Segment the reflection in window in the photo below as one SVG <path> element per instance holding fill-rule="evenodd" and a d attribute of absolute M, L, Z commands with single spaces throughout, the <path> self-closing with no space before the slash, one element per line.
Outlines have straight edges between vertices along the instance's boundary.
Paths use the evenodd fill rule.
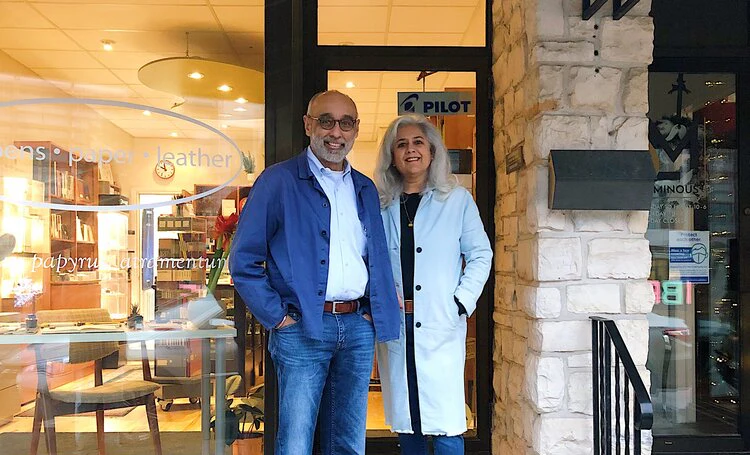
<path fill-rule="evenodd" d="M 658 173 L 655 183 L 647 233 L 652 253 L 651 281 L 656 299 L 652 313 L 648 315 L 650 334 L 647 366 L 651 373 L 651 391 L 655 414 L 654 433 L 659 434 L 694 434 L 730 433 L 736 431 L 739 396 L 738 379 L 738 321 L 736 272 L 737 264 L 736 172 L 737 160 L 735 84 L 732 74 L 651 73 L 649 87 L 650 120 L 649 139 Z"/>

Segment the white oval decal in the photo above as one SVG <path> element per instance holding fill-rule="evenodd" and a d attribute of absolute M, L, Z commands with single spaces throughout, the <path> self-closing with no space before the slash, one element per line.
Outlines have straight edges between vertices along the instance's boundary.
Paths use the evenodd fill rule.
<path fill-rule="evenodd" d="M 238 154 L 240 164 L 236 173 L 227 181 L 207 191 L 184 198 L 154 203 L 142 204 L 117 205 L 111 206 L 66 204 L 21 200 L 6 196 L 0 194 L 0 201 L 9 202 L 21 205 L 38 208 L 47 208 L 59 210 L 98 212 L 133 210 L 161 207 L 186 203 L 208 196 L 222 190 L 241 174 L 243 170 L 242 163 L 243 154 L 235 142 L 224 133 L 208 124 L 182 114 L 163 109 L 145 105 L 111 100 L 82 98 L 37 98 L 0 102 L 0 108 L 27 105 L 50 104 L 79 104 L 111 106 L 135 109 L 142 111 L 146 110 L 189 122 L 204 128 L 216 134 L 229 144 Z"/>

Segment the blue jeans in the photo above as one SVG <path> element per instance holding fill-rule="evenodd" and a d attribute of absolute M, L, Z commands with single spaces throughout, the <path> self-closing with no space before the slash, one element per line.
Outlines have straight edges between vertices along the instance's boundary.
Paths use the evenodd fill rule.
<path fill-rule="evenodd" d="M 408 391 L 411 423 L 414 434 L 398 433 L 402 455 L 428 455 L 427 437 L 421 433 L 421 420 L 419 408 L 419 400 L 416 369 L 415 364 L 414 337 L 414 327 L 413 314 L 406 314 L 406 352 Z M 464 454 L 464 441 L 462 435 L 453 436 L 433 435 L 432 440 L 435 455 L 459 455 Z"/>
<path fill-rule="evenodd" d="M 305 335 L 300 322 L 270 333 L 269 350 L 277 372 L 279 400 L 279 420 L 274 453 L 278 455 L 306 455 L 312 453 L 313 441 L 317 418 L 320 413 L 322 455 L 361 455 L 365 454 L 366 422 L 369 382 L 373 364 L 375 334 L 373 324 L 358 313 L 336 315 L 323 313 L 323 341 L 312 339 Z"/>

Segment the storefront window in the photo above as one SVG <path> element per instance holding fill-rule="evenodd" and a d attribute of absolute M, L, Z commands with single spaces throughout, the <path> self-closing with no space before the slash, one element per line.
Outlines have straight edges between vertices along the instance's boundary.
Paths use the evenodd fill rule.
<path fill-rule="evenodd" d="M 0 147 L 0 453 L 33 453 L 40 444 L 60 454 L 92 453 L 100 443 L 115 454 L 122 445 L 132 451 L 152 444 L 156 453 L 207 453 L 224 442 L 209 432 L 209 422 L 226 402 L 242 423 L 218 417 L 219 434 L 237 432 L 248 440 L 262 434 L 263 395 L 264 333 L 249 313 L 238 313 L 225 258 L 233 222 L 264 163 L 264 2 L 226 2 L 222 4 L 136 5 L 115 2 L 107 4 L 8 3 L 0 9 Z"/>
<path fill-rule="evenodd" d="M 649 138 L 658 172 L 655 184 L 647 234 L 651 246 L 652 258 L 651 281 L 657 301 L 648 319 L 650 327 L 648 365 L 651 375 L 651 394 L 654 406 L 654 434 L 687 435 L 726 434 L 736 432 L 739 406 L 739 371 L 737 259 L 737 151 L 735 81 L 733 74 L 651 73 L 649 83 L 650 126 Z"/>
<path fill-rule="evenodd" d="M 407 0 L 372 0 L 353 2 L 343 2 L 339 0 L 318 0 L 318 45 L 414 46 L 485 46 L 486 0 L 431 0 L 427 1 Z"/>

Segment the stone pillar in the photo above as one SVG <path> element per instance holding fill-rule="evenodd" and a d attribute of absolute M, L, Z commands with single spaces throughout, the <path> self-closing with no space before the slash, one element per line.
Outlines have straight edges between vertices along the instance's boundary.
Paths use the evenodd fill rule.
<path fill-rule="evenodd" d="M 590 21 L 581 20 L 581 0 L 495 0 L 493 4 L 494 144 L 497 168 L 495 313 L 493 448 L 495 454 L 540 454 L 549 455 L 592 454 L 592 425 L 590 315 L 602 315 L 616 319 L 635 361 L 648 385 L 648 372 L 645 367 L 648 345 L 648 325 L 644 315 L 650 311 L 654 298 L 647 280 L 652 262 L 645 234 L 648 221 L 648 212 L 600 211 L 553 211 L 548 208 L 548 160 L 550 149 L 647 149 L 648 120 L 647 65 L 651 62 L 653 31 L 649 0 L 642 0 L 624 19 L 613 21 L 610 2 Z M 520 171 L 505 174 L 506 155 L 522 146 L 525 165 Z"/>

